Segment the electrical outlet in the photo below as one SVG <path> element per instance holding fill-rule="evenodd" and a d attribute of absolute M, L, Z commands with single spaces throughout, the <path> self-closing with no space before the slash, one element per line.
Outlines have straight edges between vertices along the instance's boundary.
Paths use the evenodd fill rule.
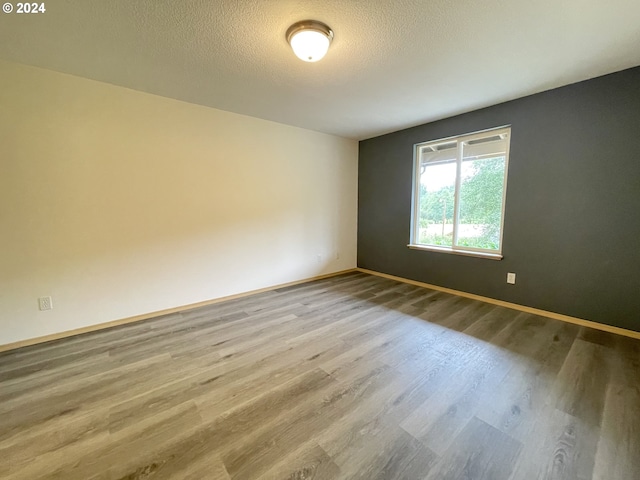
<path fill-rule="evenodd" d="M 39 305 L 39 310 L 44 311 L 53 309 L 52 299 L 50 295 L 45 297 L 41 297 L 38 299 Z"/>
<path fill-rule="evenodd" d="M 321 263 L 322 261 L 322 256 L 323 255 L 320 254 L 316 255 L 316 259 L 317 263 Z"/>
<path fill-rule="evenodd" d="M 516 282 L 516 274 L 514 273 L 507 273 L 507 283 L 510 284 L 515 284 Z"/>

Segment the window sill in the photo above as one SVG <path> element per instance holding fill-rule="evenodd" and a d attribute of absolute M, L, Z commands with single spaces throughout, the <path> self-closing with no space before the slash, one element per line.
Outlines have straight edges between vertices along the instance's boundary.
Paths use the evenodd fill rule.
<path fill-rule="evenodd" d="M 406 245 L 411 249 L 428 251 L 452 254 L 475 257 L 484 258 L 495 260 L 500 260 L 504 257 L 501 254 L 484 252 L 453 249 L 448 247 L 427 246 L 425 245 L 410 244 Z"/>

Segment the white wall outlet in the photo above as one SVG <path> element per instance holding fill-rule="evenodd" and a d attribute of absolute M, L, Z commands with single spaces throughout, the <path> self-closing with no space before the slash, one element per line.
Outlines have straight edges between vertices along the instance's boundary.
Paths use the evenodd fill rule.
<path fill-rule="evenodd" d="M 38 301 L 39 305 L 39 310 L 44 311 L 53 309 L 52 299 L 51 296 L 46 296 L 44 297 L 39 297 Z"/>
<path fill-rule="evenodd" d="M 321 263 L 322 261 L 322 255 L 317 253 L 316 258 L 317 263 Z"/>
<path fill-rule="evenodd" d="M 516 274 L 514 273 L 507 273 L 507 283 L 510 284 L 515 284 L 516 282 Z"/>

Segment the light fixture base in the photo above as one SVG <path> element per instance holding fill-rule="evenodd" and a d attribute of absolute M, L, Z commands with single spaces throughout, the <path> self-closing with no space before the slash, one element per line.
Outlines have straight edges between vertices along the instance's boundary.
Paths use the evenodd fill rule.
<path fill-rule="evenodd" d="M 319 21 L 313 20 L 304 20 L 295 23 L 289 27 L 286 33 L 286 38 L 288 43 L 290 43 L 293 36 L 297 33 L 304 30 L 312 30 L 320 32 L 327 36 L 330 42 L 333 40 L 334 34 L 329 26 Z"/>

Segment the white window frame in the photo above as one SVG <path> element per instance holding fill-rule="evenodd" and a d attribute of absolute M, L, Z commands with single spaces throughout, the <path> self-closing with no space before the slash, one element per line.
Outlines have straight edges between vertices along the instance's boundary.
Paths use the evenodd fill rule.
<path fill-rule="evenodd" d="M 411 237 L 408 247 L 413 249 L 424 250 L 487 258 L 498 260 L 503 259 L 502 252 L 505 211 L 511 130 L 511 125 L 507 125 L 462 135 L 455 136 L 414 144 L 414 156 L 412 204 L 411 217 Z M 476 139 L 499 135 L 508 139 L 505 154 L 505 162 L 502 204 L 499 246 L 498 250 L 461 246 L 457 246 L 460 200 L 459 202 L 463 148 L 463 143 Z M 456 156 L 456 179 L 454 195 L 454 214 L 452 247 L 420 244 L 419 240 L 420 224 L 419 220 L 420 210 L 420 186 L 421 148 L 448 143 L 452 143 L 457 141 Z"/>

